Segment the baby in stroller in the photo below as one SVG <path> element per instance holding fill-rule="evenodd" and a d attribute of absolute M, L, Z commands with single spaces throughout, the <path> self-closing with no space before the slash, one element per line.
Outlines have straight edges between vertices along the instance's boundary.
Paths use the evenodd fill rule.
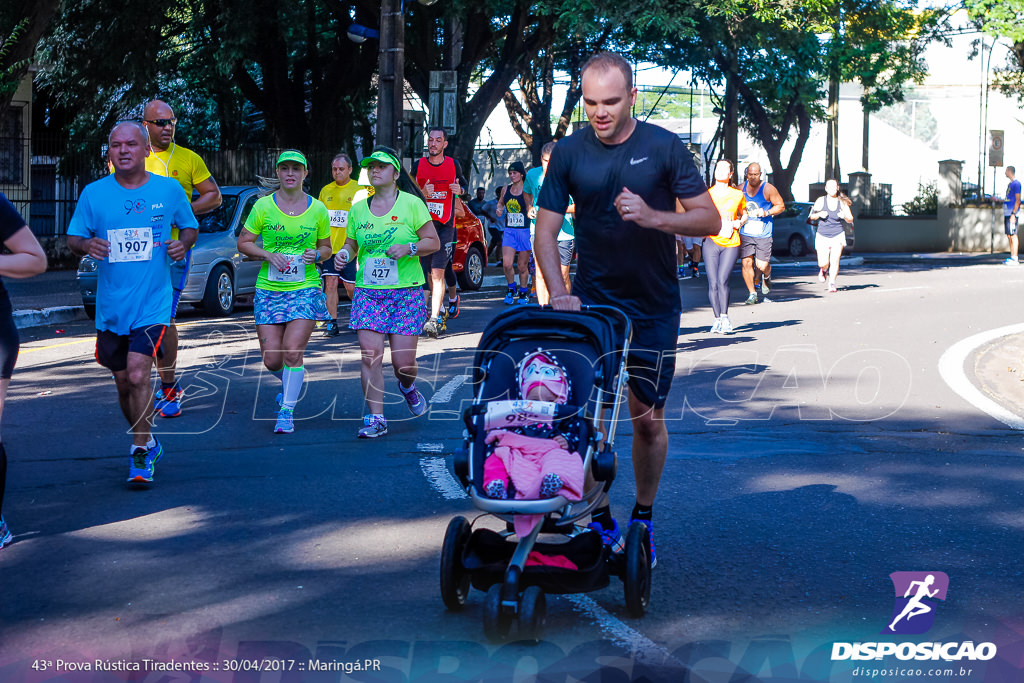
<path fill-rule="evenodd" d="M 497 499 L 518 498 L 526 499 L 547 498 L 562 495 L 568 500 L 580 500 L 584 489 L 583 460 L 579 453 L 580 417 L 575 414 L 560 420 L 534 411 L 543 405 L 534 403 L 566 405 L 572 392 L 567 372 L 552 352 L 539 348 L 526 354 L 516 368 L 520 397 L 524 400 L 512 403 L 513 414 L 504 415 L 504 420 L 515 425 L 489 431 L 485 442 L 494 448 L 484 461 L 483 490 L 488 497 Z M 493 415 L 489 423 L 494 425 Z"/>

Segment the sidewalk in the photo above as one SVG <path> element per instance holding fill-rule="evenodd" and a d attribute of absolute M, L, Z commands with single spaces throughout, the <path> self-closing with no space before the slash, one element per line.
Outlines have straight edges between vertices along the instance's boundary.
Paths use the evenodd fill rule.
<path fill-rule="evenodd" d="M 19 279 L 5 278 L 3 282 L 12 301 L 16 326 L 20 328 L 63 323 L 86 318 L 76 277 L 77 273 L 73 270 L 58 270 L 45 272 L 27 279 Z"/>

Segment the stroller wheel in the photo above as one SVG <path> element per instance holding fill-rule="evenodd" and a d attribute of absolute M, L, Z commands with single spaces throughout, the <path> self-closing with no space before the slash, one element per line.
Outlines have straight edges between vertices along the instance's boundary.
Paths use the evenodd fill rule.
<path fill-rule="evenodd" d="M 529 586 L 524 591 L 520 602 L 519 625 L 519 634 L 521 639 L 538 641 L 542 637 L 546 622 L 546 600 L 544 592 L 537 586 Z"/>
<path fill-rule="evenodd" d="M 507 639 L 511 629 L 513 615 L 505 614 L 502 608 L 501 601 L 502 583 L 496 583 L 491 586 L 487 593 L 484 606 L 483 623 L 484 634 L 491 642 L 499 642 Z"/>
<path fill-rule="evenodd" d="M 449 610 L 456 611 L 461 609 L 465 602 L 469 592 L 471 576 L 465 569 L 462 563 L 463 554 L 471 534 L 471 525 L 463 516 L 457 516 L 450 521 L 444 539 L 441 556 L 440 571 L 440 581 L 441 595 L 445 605 Z"/>
<path fill-rule="evenodd" d="M 648 538 L 649 534 L 648 529 L 642 522 L 635 521 L 630 524 L 627 533 L 625 547 L 625 571 L 623 577 L 625 592 L 625 601 L 629 615 L 636 618 L 643 617 L 649 604 L 651 585 L 650 547 Z"/>

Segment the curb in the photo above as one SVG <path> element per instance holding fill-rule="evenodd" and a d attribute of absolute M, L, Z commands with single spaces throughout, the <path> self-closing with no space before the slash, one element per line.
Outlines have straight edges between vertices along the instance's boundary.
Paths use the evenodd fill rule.
<path fill-rule="evenodd" d="M 56 324 L 88 319 L 83 306 L 61 306 L 42 309 L 19 310 L 12 313 L 16 328 L 21 329 Z"/>

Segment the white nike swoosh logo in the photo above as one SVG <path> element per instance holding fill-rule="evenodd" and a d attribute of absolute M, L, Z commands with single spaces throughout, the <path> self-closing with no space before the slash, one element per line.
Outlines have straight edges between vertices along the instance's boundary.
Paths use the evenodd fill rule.
<path fill-rule="evenodd" d="M 630 166 L 634 166 L 643 162 L 647 160 L 648 158 L 649 157 L 644 157 L 639 159 L 635 159 L 631 158 L 630 161 Z"/>

